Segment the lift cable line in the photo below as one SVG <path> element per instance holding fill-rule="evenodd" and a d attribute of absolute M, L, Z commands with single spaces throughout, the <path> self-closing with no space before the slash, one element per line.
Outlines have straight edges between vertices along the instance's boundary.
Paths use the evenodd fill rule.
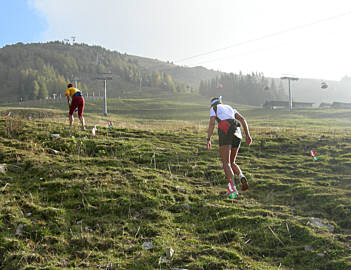
<path fill-rule="evenodd" d="M 286 33 L 294 31 L 300 29 L 312 26 L 317 24 L 336 19 L 342 17 L 347 16 L 351 14 L 351 11 L 350 11 L 343 13 L 318 20 L 310 23 L 299 25 L 280 31 L 262 36 L 257 38 L 251 39 L 244 41 L 228 46 L 209 51 L 195 55 L 180 59 L 179 59 L 173 62 L 184 62 L 184 61 L 212 54 L 221 51 L 227 50 L 231 48 L 241 46 L 250 43 L 266 39 Z"/>
<path fill-rule="evenodd" d="M 238 57 L 240 57 L 244 55 L 251 55 L 252 53 L 256 53 L 260 50 L 259 49 L 255 49 L 245 53 L 240 53 L 240 54 L 238 53 L 234 55 L 221 57 L 212 59 L 211 60 L 207 60 L 199 62 L 193 65 L 197 66 L 207 63 L 208 63 L 220 60 L 231 59 Z"/>

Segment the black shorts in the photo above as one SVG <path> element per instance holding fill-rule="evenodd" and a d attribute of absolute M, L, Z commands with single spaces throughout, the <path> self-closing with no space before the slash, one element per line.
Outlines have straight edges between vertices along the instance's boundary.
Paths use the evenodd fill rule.
<path fill-rule="evenodd" d="M 229 128 L 226 133 L 221 129 L 219 127 L 218 130 L 219 142 L 219 146 L 227 145 L 231 145 L 233 149 L 234 148 L 239 148 L 241 141 L 241 139 L 234 135 L 235 132 L 238 127 L 234 124 L 236 123 L 230 121 L 229 123 L 231 124 Z"/>

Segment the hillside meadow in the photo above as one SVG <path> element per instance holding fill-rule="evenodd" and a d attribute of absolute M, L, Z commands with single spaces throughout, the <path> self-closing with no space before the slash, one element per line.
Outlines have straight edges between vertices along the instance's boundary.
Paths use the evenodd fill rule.
<path fill-rule="evenodd" d="M 80 131 L 77 121 L 73 130 L 67 130 L 66 105 L 14 105 L 0 108 L 0 269 L 156 269 L 307 270 L 351 270 L 351 110 L 298 110 L 291 113 L 283 110 L 265 110 L 257 107 L 236 106 L 248 121 L 254 143 L 249 147 L 243 143 L 237 160 L 249 181 L 250 188 L 234 200 L 223 197 L 226 185 L 217 150 L 217 136 L 214 136 L 214 150 L 206 151 L 206 135 L 208 116 L 208 100 L 181 95 L 176 98 L 169 97 L 117 99 L 109 100 L 109 117 L 101 116 L 102 102 L 88 103 L 86 109 L 87 131 Z M 313 161 L 310 155 L 311 148 L 315 150 L 319 161 Z M 92 135 L 91 130 L 97 124 L 96 136 Z M 112 128 L 108 128 L 107 121 L 112 121 Z M 4 117 L 10 110 L 11 116 Z"/>

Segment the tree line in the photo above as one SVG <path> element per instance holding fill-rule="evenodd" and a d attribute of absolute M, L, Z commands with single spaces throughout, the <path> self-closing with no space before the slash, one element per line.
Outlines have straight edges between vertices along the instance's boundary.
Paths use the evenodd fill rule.
<path fill-rule="evenodd" d="M 278 83 L 277 79 L 264 77 L 263 73 L 253 73 L 244 75 L 240 72 L 239 74 L 229 73 L 223 73 L 215 78 L 208 80 L 204 80 L 200 82 L 199 90 L 200 94 L 208 97 L 221 96 L 221 95 L 237 104 L 257 105 L 261 105 L 268 100 L 287 100 L 287 96 L 281 81 Z"/>
<path fill-rule="evenodd" d="M 12 98 L 19 100 L 28 100 L 43 99 L 64 93 L 67 83 L 72 82 L 77 82 L 77 86 L 82 92 L 90 95 L 103 90 L 103 84 L 97 77 L 111 76 L 114 80 L 108 81 L 109 97 L 120 97 L 138 91 L 156 90 L 160 93 L 164 91 L 173 92 L 186 92 L 197 91 L 204 96 L 215 96 L 222 95 L 236 103 L 255 105 L 259 105 L 268 100 L 287 100 L 283 85 L 276 80 L 265 78 L 262 73 L 241 74 L 215 72 L 201 67 L 190 68 L 173 66 L 167 70 L 158 70 L 154 60 L 132 56 L 105 49 L 99 46 L 91 46 L 84 44 L 72 44 L 56 41 L 55 42 L 26 44 L 20 43 L 13 45 L 6 46 L 0 49 L 0 100 Z M 200 78 L 213 78 L 203 80 L 198 84 Z"/>
<path fill-rule="evenodd" d="M 78 86 L 84 92 L 91 92 L 103 88 L 101 81 L 96 80 L 97 77 L 112 76 L 113 80 L 109 82 L 111 91 L 109 93 L 110 97 L 119 96 L 126 91 L 135 91 L 140 90 L 141 84 L 144 90 L 148 88 L 155 88 L 161 91 L 182 92 L 188 91 L 184 83 L 178 83 L 173 80 L 172 76 L 164 72 L 150 71 L 145 68 L 141 67 L 136 59 L 131 58 L 126 54 L 122 54 L 118 52 L 105 49 L 99 46 L 89 46 L 85 44 L 69 44 L 57 41 L 55 42 L 26 44 L 18 43 L 14 45 L 6 46 L 0 49 L 0 82 L 2 86 L 0 92 L 0 97 L 4 98 L 15 97 L 22 100 L 45 99 L 54 94 L 63 93 L 68 82 L 78 81 Z M 106 73 L 112 73 L 108 76 Z"/>

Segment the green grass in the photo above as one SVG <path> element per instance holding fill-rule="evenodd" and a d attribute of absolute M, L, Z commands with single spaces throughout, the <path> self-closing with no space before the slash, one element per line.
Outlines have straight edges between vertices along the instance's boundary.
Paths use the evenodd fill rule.
<path fill-rule="evenodd" d="M 239 106 L 240 112 L 248 118 L 254 142 L 250 148 L 242 144 L 237 162 L 249 179 L 250 189 L 233 201 L 220 197 L 226 185 L 217 150 L 206 151 L 205 144 L 208 105 L 199 103 L 168 101 L 176 110 L 168 116 L 154 109 L 153 100 L 115 100 L 120 113 L 106 118 L 96 115 L 100 104 L 88 106 L 86 118 L 90 129 L 97 123 L 97 136 L 92 136 L 90 131 L 66 130 L 66 113 L 58 108 L 47 109 L 18 107 L 2 108 L 2 113 L 11 110 L 13 118 L 0 118 L 0 164 L 7 164 L 8 171 L 0 176 L 0 269 L 7 269 L 264 269 L 302 270 L 307 269 L 351 269 L 351 139 L 350 120 L 339 116 L 347 113 L 340 111 L 329 111 L 322 116 L 318 110 L 287 112 L 262 110 L 251 107 Z M 311 224 L 310 217 L 316 217 L 335 227 L 333 233 Z M 169 246 L 176 250 L 173 258 L 160 262 Z M 320 160 L 314 163 L 308 153 L 313 147 Z M 147 241 L 154 243 L 151 250 L 142 250 L 142 244 Z M 20 235 L 15 235 L 19 224 L 24 225 Z M 107 128 L 107 120 L 112 120 L 114 128 Z M 190 114 L 191 110 L 198 110 L 199 114 Z M 61 137 L 51 137 L 52 133 L 58 133 Z M 184 121 L 187 111 L 190 121 Z M 142 119 L 132 118 L 141 115 Z"/>
<path fill-rule="evenodd" d="M 209 99 L 196 94 L 167 93 L 156 95 L 149 95 L 146 93 L 135 97 L 125 98 L 114 98 L 108 99 L 108 109 L 109 115 L 123 119 L 132 119 L 133 121 L 158 120 L 172 120 L 199 121 L 206 124 L 209 113 Z M 228 103 L 238 109 L 240 113 L 247 117 L 252 125 L 264 127 L 277 127 L 296 128 L 300 127 L 307 128 L 321 128 L 329 127 L 332 129 L 336 128 L 351 129 L 350 110 L 346 109 L 294 109 L 292 113 L 285 109 L 275 110 L 258 108 L 258 107 Z M 67 110 L 67 104 L 44 104 L 29 102 L 30 103 L 1 105 L 0 108 L 7 108 L 4 106 L 8 106 L 13 110 L 18 111 L 25 110 L 24 114 L 28 114 L 28 109 L 39 114 L 44 114 L 41 108 L 47 109 L 60 110 L 60 114 Z M 85 111 L 97 115 L 101 115 L 103 108 L 103 100 L 97 100 L 95 101 L 87 101 Z"/>

